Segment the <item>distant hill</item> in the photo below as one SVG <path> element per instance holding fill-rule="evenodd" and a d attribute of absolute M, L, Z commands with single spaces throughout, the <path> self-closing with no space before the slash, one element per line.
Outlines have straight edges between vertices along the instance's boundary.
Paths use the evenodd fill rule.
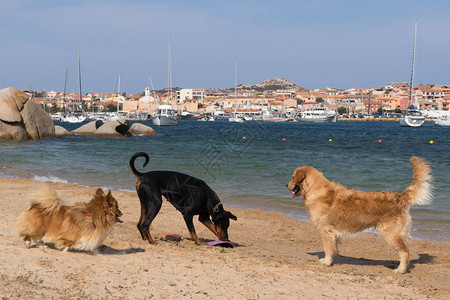
<path fill-rule="evenodd" d="M 259 91 L 271 90 L 284 89 L 302 89 L 301 87 L 296 84 L 293 83 L 287 79 L 276 77 L 273 79 L 268 79 L 258 84 L 252 85 L 239 85 L 238 88 L 243 89 L 253 89 Z"/>

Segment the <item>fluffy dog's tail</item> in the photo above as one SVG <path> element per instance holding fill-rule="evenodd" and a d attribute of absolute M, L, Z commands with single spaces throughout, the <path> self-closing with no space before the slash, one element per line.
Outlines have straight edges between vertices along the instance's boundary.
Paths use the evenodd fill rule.
<path fill-rule="evenodd" d="M 141 176 L 144 174 L 138 171 L 137 171 L 134 165 L 136 158 L 140 157 L 144 157 L 145 159 L 143 166 L 144 167 L 148 164 L 149 160 L 149 156 L 145 153 L 143 152 L 139 152 L 137 153 L 136 153 L 131 157 L 129 162 L 131 170 L 136 177 L 141 178 Z"/>
<path fill-rule="evenodd" d="M 407 203 L 408 206 L 415 205 L 425 205 L 430 204 L 433 200 L 433 189 L 432 182 L 431 169 L 428 163 L 424 159 L 414 156 L 410 157 L 410 162 L 413 167 L 413 171 L 414 173 L 412 182 L 410 186 L 404 190 L 400 197 L 400 199 Z"/>
<path fill-rule="evenodd" d="M 63 205 L 61 201 L 57 196 L 56 192 L 49 184 L 44 184 L 40 186 L 30 194 L 30 204 L 31 208 L 36 207 L 43 209 L 44 213 L 49 214 L 53 214 L 58 212 Z"/>

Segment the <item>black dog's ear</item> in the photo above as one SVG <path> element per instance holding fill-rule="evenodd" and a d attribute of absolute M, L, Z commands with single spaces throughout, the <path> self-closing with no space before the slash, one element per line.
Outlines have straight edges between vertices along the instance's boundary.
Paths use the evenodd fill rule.
<path fill-rule="evenodd" d="M 237 217 L 230 212 L 226 211 L 228 217 L 233 220 L 237 220 Z"/>

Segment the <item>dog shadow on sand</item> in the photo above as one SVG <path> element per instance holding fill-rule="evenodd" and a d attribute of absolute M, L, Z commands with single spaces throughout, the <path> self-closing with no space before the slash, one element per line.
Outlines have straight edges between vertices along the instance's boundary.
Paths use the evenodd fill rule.
<path fill-rule="evenodd" d="M 229 248 L 245 247 L 245 246 L 236 242 L 232 242 L 232 247 L 230 245 L 226 244 L 225 244 L 214 246 L 212 247 L 219 248 Z M 199 238 L 200 242 L 205 243 L 199 247 L 201 247 L 205 246 L 208 247 L 208 243 L 216 241 L 216 240 L 209 239 L 205 238 Z M 173 243 L 180 243 L 181 240 L 174 241 L 170 240 L 165 240 L 161 238 L 158 241 L 157 239 L 157 243 L 166 243 L 164 242 Z M 198 247 L 195 243 L 191 238 L 182 238 L 182 240 L 186 240 L 193 245 L 192 246 Z"/>
<path fill-rule="evenodd" d="M 138 253 L 145 252 L 145 249 L 141 248 L 137 248 L 119 249 L 112 248 L 110 247 L 105 245 L 101 245 L 103 246 L 99 247 L 98 252 L 99 254 L 108 255 L 120 255 L 133 254 Z"/>
<path fill-rule="evenodd" d="M 105 245 L 103 245 L 98 248 L 97 253 L 97 254 L 104 255 L 121 255 L 132 254 L 136 253 L 145 252 L 145 249 L 141 248 L 116 249 Z M 48 243 L 38 245 L 36 244 L 33 245 L 29 247 L 32 248 L 45 248 L 52 249 L 57 251 L 61 251 L 55 247 L 54 244 Z M 83 251 L 85 250 L 70 249 L 69 252 L 78 253 L 89 253 L 91 252 Z"/>
<path fill-rule="evenodd" d="M 395 269 L 399 266 L 399 261 L 389 260 L 379 260 L 362 258 L 348 257 L 350 256 L 335 255 L 333 258 L 333 264 L 337 265 L 341 265 L 376 266 L 384 266 L 391 269 Z M 413 269 L 417 265 L 426 264 L 430 264 L 434 263 L 434 259 L 437 257 L 427 254 L 418 254 L 419 258 L 410 261 L 408 269 Z M 308 255 L 316 256 L 319 258 L 324 258 L 325 255 L 324 252 L 307 252 Z"/>

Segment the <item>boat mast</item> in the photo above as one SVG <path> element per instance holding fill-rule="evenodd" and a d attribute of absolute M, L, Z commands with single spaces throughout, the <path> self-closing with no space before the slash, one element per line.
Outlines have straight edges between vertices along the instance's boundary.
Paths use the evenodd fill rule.
<path fill-rule="evenodd" d="M 81 81 L 81 72 L 80 55 L 80 45 L 78 45 L 78 66 L 79 88 L 79 92 L 80 96 L 79 100 L 79 104 L 82 105 L 82 98 Z"/>
<path fill-rule="evenodd" d="M 117 97 L 119 98 L 120 92 L 120 73 L 118 76 L 118 93 Z"/>
<path fill-rule="evenodd" d="M 172 65 L 171 56 L 171 35 L 169 38 L 169 44 L 168 61 L 168 85 L 169 99 L 169 103 L 171 103 L 172 91 L 172 76 L 171 63 Z"/>
<path fill-rule="evenodd" d="M 151 77 L 150 73 L 148 73 L 149 84 L 150 84 L 151 89 L 150 96 L 153 92 L 153 96 L 156 100 L 154 88 Z"/>
<path fill-rule="evenodd" d="M 414 42 L 413 50 L 412 65 L 411 77 L 410 84 L 409 102 L 409 106 L 414 105 L 415 107 L 415 102 L 413 105 L 413 100 L 412 96 L 414 79 L 414 75 L 415 57 L 416 46 L 417 28 L 417 19 L 415 22 Z"/>
<path fill-rule="evenodd" d="M 234 96 L 234 117 L 236 117 L 236 113 L 237 99 L 236 101 L 237 95 L 237 55 L 235 58 L 235 79 Z"/>
<path fill-rule="evenodd" d="M 68 64 L 67 62 L 66 69 L 65 79 L 64 90 L 63 99 L 64 103 L 63 101 L 64 111 L 65 109 L 65 107 L 67 99 L 66 95 L 67 91 L 67 87 L 68 71 Z"/>
<path fill-rule="evenodd" d="M 46 113 L 46 98 L 45 85 L 43 88 L 43 93 L 44 99 L 43 103 L 44 101 L 44 110 Z"/>
<path fill-rule="evenodd" d="M 118 87 L 117 102 L 117 112 L 119 112 L 119 103 L 120 87 L 120 73 L 118 76 Z"/>

